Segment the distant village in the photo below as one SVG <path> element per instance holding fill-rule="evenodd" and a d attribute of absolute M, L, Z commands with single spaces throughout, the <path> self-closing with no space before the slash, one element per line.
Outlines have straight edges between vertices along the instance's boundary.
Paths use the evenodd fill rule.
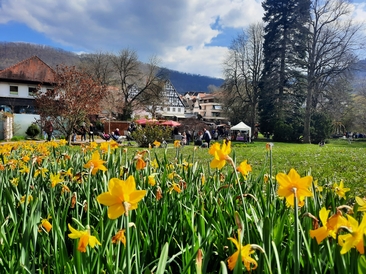
<path fill-rule="evenodd" d="M 53 72 L 52 68 L 39 58 L 36 55 L 13 65 L 0 71 L 0 111 L 15 113 L 16 116 L 24 114 L 14 122 L 20 124 L 15 130 L 16 134 L 23 135 L 27 126 L 34 121 L 36 114 L 34 94 L 37 90 L 38 85 L 41 84 L 44 91 L 52 87 Z M 225 117 L 220 99 L 222 95 L 218 93 L 188 92 L 184 94 L 179 94 L 174 87 L 174 83 L 168 80 L 165 84 L 164 90 L 162 94 L 166 97 L 162 99 L 163 104 L 160 106 L 156 106 L 156 116 L 162 119 L 178 121 L 182 121 L 186 119 L 197 119 L 208 124 L 228 124 L 227 116 Z M 146 118 L 157 118 L 150 115 L 152 114 L 140 109 L 133 109 L 132 115 L 133 119 Z M 105 111 L 97 115 L 102 119 L 105 118 Z"/>

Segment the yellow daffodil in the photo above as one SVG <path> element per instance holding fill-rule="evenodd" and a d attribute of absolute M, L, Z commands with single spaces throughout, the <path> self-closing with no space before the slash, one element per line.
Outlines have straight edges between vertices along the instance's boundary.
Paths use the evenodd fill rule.
<path fill-rule="evenodd" d="M 109 148 L 110 147 L 108 142 L 103 142 L 105 143 L 101 143 L 100 146 L 100 150 L 104 153 L 108 152 Z"/>
<path fill-rule="evenodd" d="M 340 246 L 342 246 L 341 252 L 339 253 L 343 254 L 347 253 L 350 249 L 354 247 L 358 250 L 360 254 L 364 254 L 364 242 L 363 240 L 365 232 L 366 224 L 366 215 L 363 215 L 363 218 L 360 225 L 355 219 L 349 215 L 347 215 L 347 217 L 349 224 L 351 228 L 351 233 L 343 235 L 339 235 L 338 238 L 338 242 Z"/>
<path fill-rule="evenodd" d="M 322 197 L 321 193 L 323 192 L 323 186 L 318 185 L 318 180 L 315 180 L 313 183 L 315 191 L 316 192 L 320 194 L 318 194 L 321 199 Z"/>
<path fill-rule="evenodd" d="M 127 215 L 129 210 L 135 210 L 138 206 L 138 202 L 146 195 L 147 191 L 145 190 L 136 190 L 135 180 L 133 176 L 129 176 L 126 181 L 115 178 L 110 179 L 108 187 L 108 191 L 101 194 L 97 197 L 97 201 L 101 204 L 108 206 L 108 217 L 111 219 L 115 219 L 119 217 L 123 214 Z"/>
<path fill-rule="evenodd" d="M 365 199 L 363 199 L 359 197 L 356 196 L 355 199 L 358 205 L 359 205 L 358 210 L 359 211 L 366 211 L 366 203 Z"/>
<path fill-rule="evenodd" d="M 202 186 L 203 185 L 205 184 L 205 177 L 204 173 L 202 173 L 200 174 Z"/>
<path fill-rule="evenodd" d="M 14 178 L 10 180 L 10 183 L 15 186 L 18 186 L 19 180 L 19 176 L 18 178 Z"/>
<path fill-rule="evenodd" d="M 172 184 L 168 191 L 170 192 L 168 193 L 172 193 L 173 190 L 177 192 L 177 193 L 181 193 L 182 190 L 181 190 L 180 186 L 176 183 L 172 183 Z"/>
<path fill-rule="evenodd" d="M 51 187 L 53 188 L 59 183 L 63 182 L 63 179 L 60 178 L 60 175 L 62 174 L 58 173 L 56 174 L 50 174 Z"/>
<path fill-rule="evenodd" d="M 72 172 L 73 168 L 71 167 L 66 171 L 62 172 L 62 174 L 64 177 L 68 177 L 70 179 L 74 178 L 73 177 L 73 173 Z"/>
<path fill-rule="evenodd" d="M 155 174 L 152 174 L 148 176 L 148 183 L 152 186 L 154 186 L 156 183 L 155 178 Z"/>
<path fill-rule="evenodd" d="M 45 177 L 47 172 L 48 172 L 48 169 L 46 168 L 39 168 L 35 171 L 34 176 L 34 178 L 38 177 L 38 176 L 40 173 L 42 177 Z"/>
<path fill-rule="evenodd" d="M 216 168 L 221 169 L 225 166 L 226 162 L 227 161 L 231 161 L 231 159 L 229 155 L 231 152 L 231 141 L 227 142 L 223 142 L 222 147 L 219 143 L 215 143 L 210 146 L 209 153 L 211 155 L 215 158 L 211 161 L 210 166 L 212 168 Z"/>
<path fill-rule="evenodd" d="M 75 229 L 69 224 L 68 225 L 69 229 L 72 232 L 67 236 L 72 239 L 80 239 L 78 244 L 78 248 L 77 249 L 81 252 L 86 252 L 86 248 L 89 244 L 90 246 L 90 247 L 94 248 L 96 244 L 101 245 L 101 244 L 95 236 L 91 236 L 90 234 L 90 230 L 88 229 L 83 231 L 79 231 Z"/>
<path fill-rule="evenodd" d="M 144 159 L 143 158 L 143 157 L 145 153 L 145 151 L 141 152 L 138 152 L 134 159 L 136 160 L 136 168 L 137 170 L 141 170 L 145 168 L 146 167 L 146 163 Z"/>
<path fill-rule="evenodd" d="M 26 195 L 23 195 L 20 199 L 20 203 L 24 203 L 26 198 Z M 27 203 L 31 203 L 29 202 L 33 201 L 33 199 L 32 195 L 28 195 L 28 198 Z"/>
<path fill-rule="evenodd" d="M 28 155 L 26 155 L 22 157 L 22 161 L 27 162 L 31 159 L 30 158 Z"/>
<path fill-rule="evenodd" d="M 60 146 L 63 146 L 67 144 L 68 143 L 65 139 L 61 139 L 59 142 Z"/>
<path fill-rule="evenodd" d="M 155 169 L 157 169 L 159 167 L 158 163 L 156 159 L 154 159 L 154 160 L 150 162 L 150 166 Z"/>
<path fill-rule="evenodd" d="M 334 183 L 333 187 L 332 188 L 339 197 L 340 198 L 345 198 L 346 194 L 345 193 L 351 190 L 349 189 L 351 188 L 344 188 L 344 183 L 342 179 L 340 183 L 341 184 Z"/>
<path fill-rule="evenodd" d="M 280 197 L 284 197 L 289 205 L 294 206 L 294 194 L 296 190 L 296 196 L 298 200 L 298 205 L 303 207 L 304 203 L 305 197 L 310 197 L 313 195 L 310 189 L 313 180 L 312 176 L 308 176 L 302 177 L 297 173 L 295 169 L 291 169 L 288 174 L 282 173 L 277 174 L 276 179 L 279 185 L 278 191 L 277 192 Z"/>
<path fill-rule="evenodd" d="M 174 148 L 178 148 L 181 147 L 181 143 L 180 140 L 175 140 L 174 143 Z"/>
<path fill-rule="evenodd" d="M 237 169 L 237 171 L 239 171 L 245 178 L 248 174 L 248 173 L 252 171 L 252 169 L 251 165 L 247 163 L 247 160 L 246 160 L 242 162 L 241 163 Z"/>
<path fill-rule="evenodd" d="M 126 246 L 125 229 L 122 229 L 118 231 L 112 238 L 112 243 L 115 244 L 119 241 L 123 243 L 124 245 L 125 246 Z"/>
<path fill-rule="evenodd" d="M 84 168 L 91 169 L 92 171 L 92 175 L 94 175 L 96 174 L 98 170 L 105 171 L 108 169 L 102 164 L 106 162 L 101 159 L 100 160 L 100 155 L 98 151 L 95 151 L 92 156 L 92 159 L 87 162 L 84 166 Z"/>
<path fill-rule="evenodd" d="M 28 174 L 30 170 L 30 168 L 28 166 L 24 165 L 20 168 L 22 169 L 19 169 L 20 174 L 21 173 L 25 173 Z"/>
<path fill-rule="evenodd" d="M 119 146 L 119 145 L 116 141 L 112 140 L 110 142 L 110 146 L 111 150 L 114 150 L 118 148 Z"/>
<path fill-rule="evenodd" d="M 156 148 L 160 147 L 161 143 L 162 142 L 157 141 L 156 139 L 153 143 L 153 144 Z"/>
<path fill-rule="evenodd" d="M 250 244 L 243 246 L 242 246 L 240 242 L 233 238 L 228 238 L 229 240 L 233 242 L 237 249 L 237 251 L 228 258 L 228 266 L 230 270 L 234 269 L 238 259 L 240 255 L 240 257 L 243 263 L 247 270 L 248 271 L 256 269 L 258 265 L 256 261 L 252 258 L 249 256 L 254 253 L 254 249 L 253 251 Z"/>
<path fill-rule="evenodd" d="M 344 226 L 347 225 L 347 220 L 342 216 L 340 212 L 335 214 L 330 218 L 328 219 L 329 214 L 330 210 L 326 210 L 324 206 L 319 212 L 319 217 L 323 226 L 319 228 L 314 230 L 310 230 L 310 234 L 311 238 L 316 238 L 318 244 L 320 244 L 323 240 L 329 236 L 332 236 L 335 240 L 336 238 L 336 234 L 340 226 Z"/>
<path fill-rule="evenodd" d="M 43 227 L 43 229 L 44 229 L 49 233 L 52 228 L 52 224 L 49 222 L 50 216 L 46 219 L 42 219 L 41 222 L 41 227 Z"/>

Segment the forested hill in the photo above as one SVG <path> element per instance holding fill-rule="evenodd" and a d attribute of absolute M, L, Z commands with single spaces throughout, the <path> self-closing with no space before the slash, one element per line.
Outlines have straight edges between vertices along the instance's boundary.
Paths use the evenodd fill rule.
<path fill-rule="evenodd" d="M 4 69 L 26 59 L 36 55 L 48 65 L 54 68 L 58 65 L 62 64 L 70 66 L 71 65 L 76 65 L 80 62 L 80 58 L 77 54 L 60 49 L 42 45 L 24 43 L 0 42 L 0 70 Z M 219 87 L 223 83 L 223 79 L 214 78 L 210 77 L 192 74 L 178 72 L 164 68 L 164 72 L 168 77 L 178 92 L 182 94 L 186 92 L 194 91 L 201 92 L 210 92 L 209 86 L 214 86 Z"/>
<path fill-rule="evenodd" d="M 194 91 L 198 92 L 203 91 L 205 92 L 210 91 L 209 87 L 212 86 L 220 87 L 223 83 L 223 79 L 209 77 L 200 75 L 184 73 L 172 70 L 167 69 L 163 68 L 164 73 L 167 73 L 168 77 L 173 84 L 178 93 L 182 94 L 188 91 Z"/>

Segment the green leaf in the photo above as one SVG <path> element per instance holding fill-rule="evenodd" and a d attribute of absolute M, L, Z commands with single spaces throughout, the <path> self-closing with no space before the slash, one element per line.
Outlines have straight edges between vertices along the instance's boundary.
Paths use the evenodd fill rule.
<path fill-rule="evenodd" d="M 162 251 L 160 257 L 158 264 L 158 267 L 156 273 L 163 273 L 165 269 L 167 260 L 169 247 L 168 243 L 167 242 L 164 246 Z"/>
<path fill-rule="evenodd" d="M 359 257 L 358 260 L 358 273 L 366 273 L 366 259 L 365 255 L 363 255 Z"/>

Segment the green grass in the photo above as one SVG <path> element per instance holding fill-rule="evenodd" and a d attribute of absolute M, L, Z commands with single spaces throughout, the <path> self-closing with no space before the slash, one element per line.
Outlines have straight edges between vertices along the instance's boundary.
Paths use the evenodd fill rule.
<path fill-rule="evenodd" d="M 343 180 L 346 186 L 351 188 L 352 194 L 362 195 L 366 195 L 365 188 L 366 169 L 363 167 L 366 160 L 366 142 L 360 141 L 354 141 L 350 144 L 347 140 L 337 139 L 333 139 L 323 147 L 313 144 L 279 143 L 273 143 L 273 157 L 272 161 L 274 175 L 279 172 L 283 172 L 287 173 L 291 168 L 295 168 L 301 176 L 310 173 L 320 185 L 338 183 Z M 244 160 L 248 160 L 248 163 L 252 165 L 253 170 L 252 175 L 259 176 L 264 168 L 269 165 L 269 161 L 266 156 L 267 152 L 265 148 L 267 141 L 258 141 L 256 142 L 247 144 L 236 142 L 232 142 L 232 154 L 236 159 L 237 166 Z M 204 166 L 208 166 L 213 157 L 208 155 L 208 150 L 200 147 L 195 154 L 195 158 Z M 192 156 L 193 145 L 182 147 L 181 151 L 182 157 L 188 161 Z M 162 148 L 157 150 L 158 157 L 162 155 L 164 151 Z M 168 154 L 175 154 L 175 149 L 168 149 Z M 173 145 L 169 144 L 170 148 Z"/>

